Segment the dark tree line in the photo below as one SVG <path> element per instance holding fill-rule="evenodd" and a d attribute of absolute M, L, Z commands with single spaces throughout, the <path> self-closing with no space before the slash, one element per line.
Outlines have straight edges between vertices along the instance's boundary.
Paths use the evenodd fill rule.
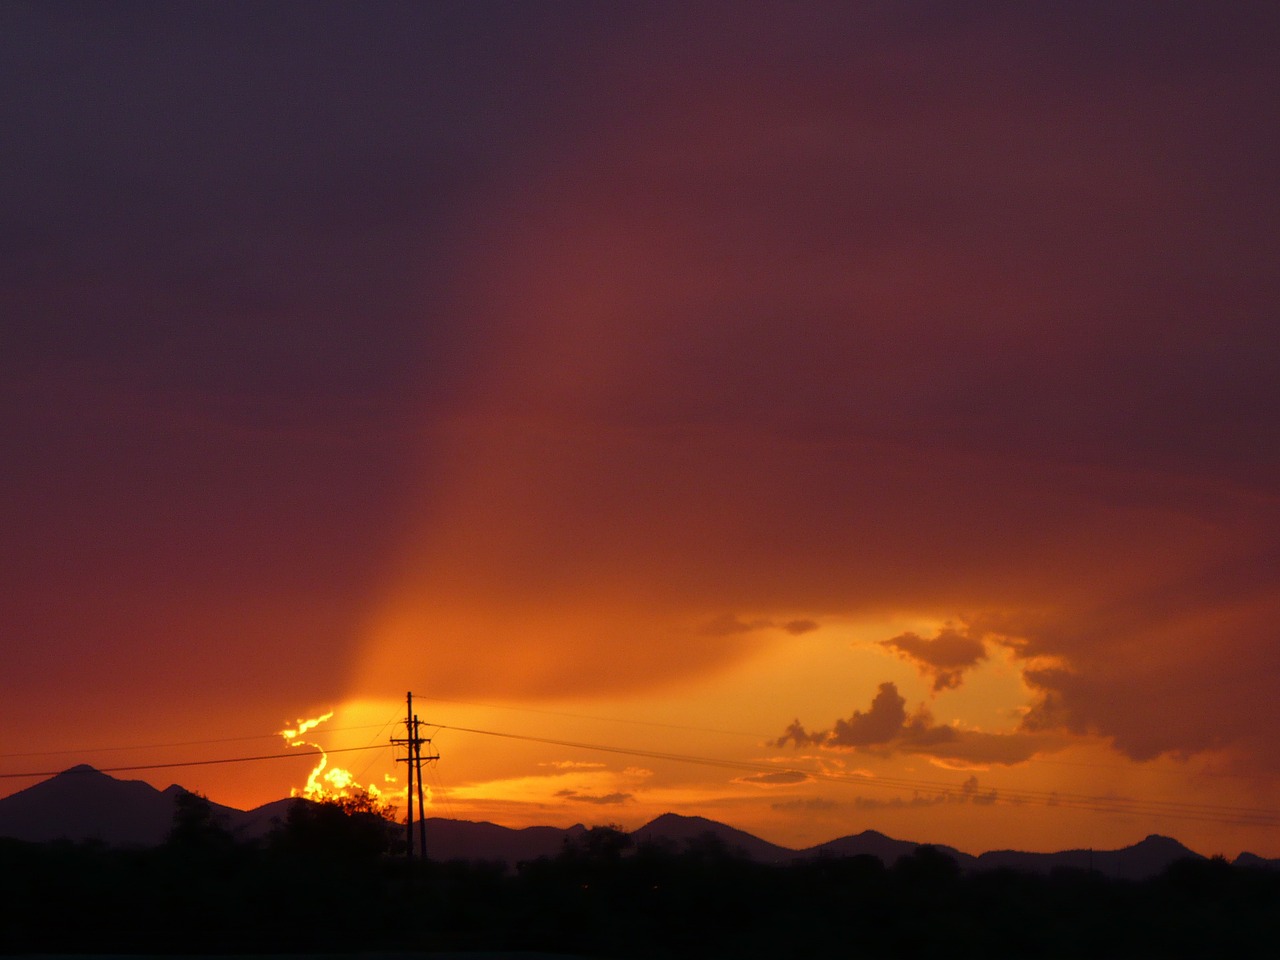
<path fill-rule="evenodd" d="M 615 827 L 595 827 L 555 856 L 517 865 L 426 862 L 411 869 L 397 852 L 401 831 L 367 804 L 296 804 L 265 840 L 241 842 L 220 827 L 201 797 L 181 798 L 167 842 L 156 849 L 123 850 L 93 844 L 0 842 L 0 952 L 125 953 L 259 953 L 496 950 L 544 951 L 616 958 L 823 957 L 1224 957 L 1263 947 L 1280 927 L 1280 873 L 1231 866 L 1222 860 L 1182 862 L 1145 883 L 1114 881 L 1086 871 L 1062 871 L 1046 876 L 999 871 L 965 875 L 947 855 L 927 846 L 889 866 L 870 856 L 811 860 L 783 866 L 761 865 L 733 852 L 711 834 L 682 845 L 634 844 Z"/>

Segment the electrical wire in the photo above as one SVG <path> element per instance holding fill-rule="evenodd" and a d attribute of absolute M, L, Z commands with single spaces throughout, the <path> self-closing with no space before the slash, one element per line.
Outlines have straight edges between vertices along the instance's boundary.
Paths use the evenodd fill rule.
<path fill-rule="evenodd" d="M 439 774 L 437 765 L 431 762 L 428 766 L 429 786 L 432 790 L 432 806 L 441 806 L 449 819 L 458 819 L 457 810 Z"/>
<path fill-rule="evenodd" d="M 438 731 L 450 731 L 649 759 L 702 765 L 715 768 L 773 774 L 793 774 L 808 780 L 855 784 L 869 788 L 907 790 L 940 798 L 973 795 L 952 783 L 934 780 L 809 770 L 801 767 L 785 767 L 771 762 L 731 759 L 631 748 L 427 722 Z M 1269 827 L 1280 826 L 1280 813 L 1262 808 L 1182 801 L 1149 800 L 1047 791 L 993 788 L 980 796 L 1007 802 L 1218 823 Z M 363 746 L 325 749 L 222 758 L 110 766 L 95 769 L 101 773 L 112 773 L 252 762 L 388 749 L 390 744 L 370 744 Z M 29 779 L 57 776 L 67 770 L 0 773 L 0 779 Z M 378 728 L 380 734 L 395 721 L 394 717 Z M 195 741 L 191 743 L 229 741 L 254 738 L 227 738 L 217 741 Z M 375 724 L 343 729 L 374 729 Z"/>
<path fill-rule="evenodd" d="M 146 744 L 88 747 L 69 749 L 0 753 L 0 759 L 66 755 L 154 749 L 264 740 L 278 740 L 280 733 L 245 736 Z M 333 733 L 372 729 L 379 726 L 373 723 L 355 726 L 326 728 L 326 733 Z"/>
<path fill-rule="evenodd" d="M 1196 821 L 1255 826 L 1280 826 L 1280 813 L 1260 808 L 1172 801 L 1146 800 L 1046 791 L 996 789 L 994 796 L 1006 802 L 1081 809 L 1099 812 L 1118 812 Z M 884 789 L 908 789 L 937 796 L 968 796 L 953 783 L 907 778 L 835 773 L 808 770 L 759 761 L 736 760 L 618 747 L 432 723 L 439 729 L 652 759 L 698 764 L 711 767 L 772 773 L 793 773 L 809 779 L 841 783 L 854 783 L 868 787 Z"/>
<path fill-rule="evenodd" d="M 371 737 L 366 749 L 371 749 L 375 746 L 374 741 L 381 737 L 384 732 L 395 723 L 399 718 L 397 714 L 393 714 L 385 723 L 378 728 L 378 732 Z M 372 766 L 378 761 L 375 756 L 366 764 L 354 778 L 357 783 L 363 780 Z"/>
<path fill-rule="evenodd" d="M 322 756 L 350 752 L 389 749 L 389 744 L 328 749 L 316 748 L 315 752 L 295 750 L 287 753 L 145 764 L 91 768 L 92 772 L 109 773 L 186 767 L 287 759 L 299 756 Z M 0 779 L 18 779 L 56 776 L 66 773 L 75 773 L 75 767 L 70 770 L 11 773 L 0 773 Z"/>
<path fill-rule="evenodd" d="M 432 697 L 429 702 L 512 712 L 625 725 L 753 738 L 759 740 L 775 740 L 776 733 L 755 732 L 627 718 L 594 715 L 448 698 Z M 1128 768 L 1123 764 L 1094 761 L 1068 760 L 1038 756 L 1036 763 L 1104 770 L 1123 770 Z M 1234 773 L 1226 771 L 1201 769 L 1195 772 L 1195 777 L 1254 781 L 1259 779 L 1280 780 L 1280 774 L 1262 773 Z M 1156 775 L 1181 776 L 1177 771 L 1155 770 Z"/>

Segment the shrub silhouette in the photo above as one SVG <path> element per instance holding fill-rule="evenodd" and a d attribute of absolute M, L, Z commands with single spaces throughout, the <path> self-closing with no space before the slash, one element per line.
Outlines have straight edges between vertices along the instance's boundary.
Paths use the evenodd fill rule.
<path fill-rule="evenodd" d="M 284 821 L 274 828 L 268 838 L 268 850 L 274 854 L 287 858 L 338 865 L 347 870 L 357 864 L 369 864 L 391 851 L 394 844 L 397 827 L 391 819 L 391 809 L 365 795 L 317 802 L 298 798 L 290 807 Z"/>
<path fill-rule="evenodd" d="M 634 960 L 844 956 L 865 958 L 961 956 L 1076 958 L 1239 955 L 1272 937 L 1280 916 L 1280 872 L 1213 861 L 1187 861 L 1146 882 L 1121 881 L 1083 870 L 1061 870 L 1047 876 L 1004 870 L 965 874 L 942 851 L 921 847 L 889 868 L 873 857 L 826 857 L 774 866 L 751 861 L 704 837 L 687 844 L 633 844 L 614 826 L 589 831 L 555 856 L 529 861 L 512 872 L 496 864 L 417 862 L 387 856 L 398 829 L 369 805 L 296 803 L 265 842 L 243 842 L 225 833 L 204 798 L 193 796 L 178 803 L 168 841 L 156 849 L 120 850 L 97 844 L 0 842 L 0 953 L 219 953 L 537 951 Z"/>
<path fill-rule="evenodd" d="M 210 856 L 225 855 L 236 847 L 235 838 L 214 816 L 210 802 L 200 794 L 184 791 L 175 798 L 175 809 L 171 827 L 164 844 L 172 851 L 179 851 L 190 856 Z"/>

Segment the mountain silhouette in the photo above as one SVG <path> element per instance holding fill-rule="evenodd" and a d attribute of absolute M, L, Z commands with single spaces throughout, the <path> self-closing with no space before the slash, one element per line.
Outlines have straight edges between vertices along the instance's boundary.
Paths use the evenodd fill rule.
<path fill-rule="evenodd" d="M 464 821 L 440 818 L 428 818 L 425 822 L 428 856 L 438 860 L 464 860 L 515 863 L 558 854 L 567 842 L 586 833 L 586 828 L 581 824 L 565 829 L 544 826 L 510 828 L 487 822 Z"/>
<path fill-rule="evenodd" d="M 153 845 L 163 841 L 173 817 L 175 794 L 157 790 L 145 782 L 117 780 L 87 765 L 79 765 L 0 801 L 0 834 L 28 841 L 39 842 L 61 839 L 97 840 L 113 845 Z"/>
<path fill-rule="evenodd" d="M 1258 856 L 1249 852 L 1241 852 L 1233 862 L 1233 865 L 1242 867 L 1280 870 L 1280 859 L 1269 859 Z"/>
<path fill-rule="evenodd" d="M 872 855 L 888 865 L 895 863 L 900 857 L 913 853 L 921 844 L 891 838 L 874 830 L 867 830 L 858 834 L 832 840 L 801 852 L 801 856 L 851 857 L 861 855 Z M 945 845 L 933 845 L 935 849 L 953 858 L 966 870 L 974 865 L 975 857 Z"/>
<path fill-rule="evenodd" d="M 738 854 L 759 862 L 780 863 L 795 859 L 799 855 L 797 851 L 775 845 L 745 832 L 705 818 L 666 813 L 630 834 L 636 844 L 650 843 L 681 850 L 708 837 L 712 837 L 729 853 Z"/>
<path fill-rule="evenodd" d="M 51 778 L 0 800 L 0 835 L 31 842 L 47 842 L 56 840 L 97 841 L 113 846 L 154 846 L 164 841 L 171 827 L 177 798 L 188 791 L 175 783 L 162 791 L 142 781 L 117 779 L 81 763 Z M 247 811 L 209 802 L 214 821 L 242 839 L 265 835 L 275 819 L 283 818 L 291 801 L 281 800 Z"/>
<path fill-rule="evenodd" d="M 977 858 L 977 866 L 982 869 L 1004 868 L 1041 873 L 1048 873 L 1055 869 L 1066 868 L 1096 871 L 1112 879 L 1139 880 L 1161 873 L 1172 863 L 1187 859 L 1204 860 L 1203 856 L 1190 850 L 1174 839 L 1157 835 L 1151 835 L 1136 844 L 1115 851 L 1074 850 L 1051 853 L 1029 853 L 1014 851 L 993 851 L 984 853 Z"/>
<path fill-rule="evenodd" d="M 186 791 L 174 784 L 162 791 L 142 781 L 116 779 L 87 765 L 78 765 L 42 782 L 0 800 L 0 836 L 39 843 L 57 840 L 96 841 L 112 846 L 154 846 L 164 842 L 172 825 L 176 799 Z M 921 845 L 868 830 L 798 851 L 780 846 L 707 818 L 666 813 L 630 834 L 635 845 L 653 844 L 678 852 L 710 841 L 726 852 L 762 863 L 778 864 L 804 860 L 871 855 L 889 866 Z M 1138 880 L 1157 875 L 1177 861 L 1205 859 L 1172 838 L 1154 835 L 1120 850 L 1071 850 L 1053 853 L 1032 853 L 1009 850 L 990 851 L 976 857 L 943 845 L 933 846 L 967 871 L 1005 869 L 1045 874 L 1063 868 L 1095 871 L 1113 879 Z M 517 863 L 555 855 L 586 832 L 585 826 L 510 828 L 487 822 L 429 818 L 425 825 L 429 857 L 440 861 L 459 860 Z M 210 802 L 215 821 L 241 840 L 265 836 L 275 824 L 284 819 L 295 800 L 282 799 L 245 811 Z M 1235 863 L 1245 866 L 1276 868 L 1280 863 L 1243 852 Z"/>

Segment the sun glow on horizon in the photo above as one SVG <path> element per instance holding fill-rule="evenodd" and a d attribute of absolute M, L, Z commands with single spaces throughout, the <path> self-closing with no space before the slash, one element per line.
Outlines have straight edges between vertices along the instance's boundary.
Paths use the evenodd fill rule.
<path fill-rule="evenodd" d="M 297 719 L 295 727 L 278 731 L 290 748 L 309 746 L 319 751 L 320 757 L 308 776 L 303 788 L 291 787 L 290 796 L 320 802 L 349 799 L 363 795 L 378 802 L 385 802 L 386 797 L 376 784 L 361 785 L 349 770 L 337 766 L 329 767 L 328 753 L 322 745 L 314 741 L 302 739 L 302 734 L 314 729 L 332 718 L 335 712 L 331 710 L 319 716 L 308 719 Z"/>

